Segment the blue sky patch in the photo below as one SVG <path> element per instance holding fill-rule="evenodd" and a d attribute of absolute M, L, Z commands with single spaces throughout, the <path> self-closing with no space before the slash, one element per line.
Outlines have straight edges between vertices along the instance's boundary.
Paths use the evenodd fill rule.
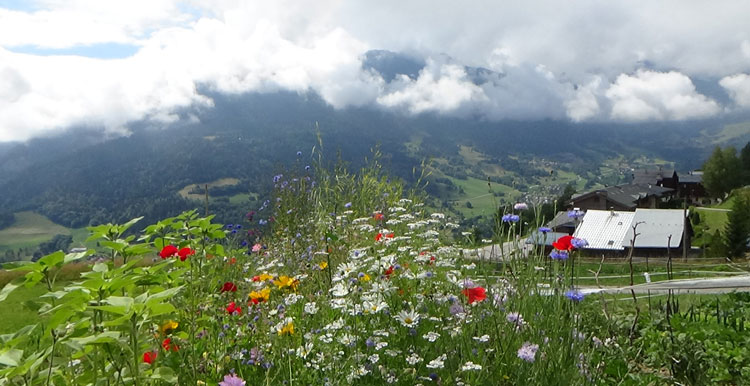
<path fill-rule="evenodd" d="M 136 45 L 116 43 L 102 43 L 97 44 L 59 49 L 47 48 L 42 48 L 30 45 L 7 48 L 10 51 L 18 53 L 46 56 L 59 55 L 72 55 L 79 56 L 102 59 L 117 59 L 126 58 L 134 55 L 140 49 Z"/>

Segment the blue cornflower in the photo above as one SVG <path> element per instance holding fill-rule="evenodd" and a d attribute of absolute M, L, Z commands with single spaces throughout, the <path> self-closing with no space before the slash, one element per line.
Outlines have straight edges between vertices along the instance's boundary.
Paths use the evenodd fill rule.
<path fill-rule="evenodd" d="M 302 152 L 301 151 L 297 151 L 297 153 L 296 153 L 298 157 L 301 156 L 302 156 Z"/>
<path fill-rule="evenodd" d="M 546 227 L 542 227 L 538 228 L 538 231 L 544 233 L 548 233 L 552 231 L 550 228 Z"/>
<path fill-rule="evenodd" d="M 351 208 L 352 204 L 351 202 L 346 202 L 348 203 L 344 204 L 344 207 L 348 209 L 349 208 Z"/>
<path fill-rule="evenodd" d="M 564 251 L 560 251 L 554 250 L 548 256 L 554 260 L 565 260 L 569 258 L 568 252 Z"/>
<path fill-rule="evenodd" d="M 577 303 L 582 301 L 584 298 L 584 294 L 581 292 L 577 290 L 569 290 L 565 293 L 565 297 L 566 297 L 572 301 Z"/>
<path fill-rule="evenodd" d="M 589 243 L 584 239 L 578 238 L 575 238 L 571 239 L 571 244 L 574 248 L 579 249 L 583 248 L 589 245 Z"/>
<path fill-rule="evenodd" d="M 502 221 L 508 223 L 514 223 L 519 221 L 520 219 L 521 218 L 517 215 L 511 214 L 507 214 L 502 216 Z"/>

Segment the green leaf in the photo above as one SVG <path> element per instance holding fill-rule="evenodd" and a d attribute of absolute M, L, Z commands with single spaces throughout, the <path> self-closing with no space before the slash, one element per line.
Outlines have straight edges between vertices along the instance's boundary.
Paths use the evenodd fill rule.
<path fill-rule="evenodd" d="M 172 384 L 176 384 L 178 380 L 177 376 L 171 368 L 167 367 L 160 367 L 156 369 L 151 377 L 153 379 L 158 379 L 162 380 L 167 383 Z"/>
<path fill-rule="evenodd" d="M 107 272 L 109 269 L 108 265 L 100 262 L 100 263 L 95 263 L 92 269 L 95 272 Z"/>
<path fill-rule="evenodd" d="M 130 313 L 134 303 L 134 299 L 131 297 L 125 297 L 111 296 L 105 299 L 104 298 L 104 303 L 109 304 L 105 306 L 97 306 L 91 307 L 97 309 L 122 315 L 125 315 Z"/>
<path fill-rule="evenodd" d="M 40 265 L 49 267 L 56 266 L 62 263 L 65 259 L 65 255 L 62 251 L 58 251 L 45 256 L 38 260 L 38 262 Z"/>
<path fill-rule="evenodd" d="M 0 292 L 0 302 L 4 301 L 12 291 L 19 287 L 23 284 L 24 280 L 23 278 L 18 278 L 5 285 L 1 291 Z"/>
<path fill-rule="evenodd" d="M 94 250 L 88 250 L 84 252 L 66 254 L 64 258 L 63 264 L 64 263 L 68 263 L 74 261 L 79 260 L 87 256 L 88 255 L 93 254 Z"/>
<path fill-rule="evenodd" d="M 18 366 L 20 362 L 23 355 L 23 351 L 16 349 L 10 349 L 3 351 L 0 355 L 0 364 L 8 366 Z"/>
<path fill-rule="evenodd" d="M 178 293 L 185 286 L 179 286 L 177 287 L 169 288 L 169 289 L 153 294 L 149 297 L 147 303 L 150 303 L 158 301 L 162 299 L 170 298 L 171 297 Z"/>
<path fill-rule="evenodd" d="M 122 225 L 121 224 L 119 231 L 121 235 L 123 233 L 133 225 L 142 219 L 144 217 L 137 217 L 139 218 L 135 218 Z"/>
<path fill-rule="evenodd" d="M 156 304 L 149 304 L 148 307 L 152 316 L 157 316 L 174 312 L 177 310 L 172 304 L 168 303 L 158 303 Z"/>
<path fill-rule="evenodd" d="M 83 345 L 96 344 L 113 343 L 119 339 L 121 335 L 119 331 L 107 331 L 96 335 L 77 338 L 71 339 L 76 343 Z"/>

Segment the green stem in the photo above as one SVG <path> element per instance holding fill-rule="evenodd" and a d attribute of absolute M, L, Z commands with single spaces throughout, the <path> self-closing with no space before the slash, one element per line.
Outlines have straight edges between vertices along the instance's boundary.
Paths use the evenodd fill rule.
<path fill-rule="evenodd" d="M 134 384 L 137 386 L 139 377 L 139 360 L 138 349 L 137 326 L 137 314 L 133 312 L 133 316 L 131 318 L 131 340 L 133 355 L 133 374 Z"/>

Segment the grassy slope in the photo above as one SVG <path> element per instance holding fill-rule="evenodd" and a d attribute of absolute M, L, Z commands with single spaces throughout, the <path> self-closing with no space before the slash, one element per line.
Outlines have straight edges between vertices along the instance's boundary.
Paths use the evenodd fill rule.
<path fill-rule="evenodd" d="M 57 234 L 71 235 L 71 229 L 53 223 L 46 217 L 33 212 L 20 212 L 15 214 L 16 220 L 14 224 L 10 227 L 0 230 L 0 250 L 23 248 L 24 247 L 34 247 L 53 238 Z"/>

